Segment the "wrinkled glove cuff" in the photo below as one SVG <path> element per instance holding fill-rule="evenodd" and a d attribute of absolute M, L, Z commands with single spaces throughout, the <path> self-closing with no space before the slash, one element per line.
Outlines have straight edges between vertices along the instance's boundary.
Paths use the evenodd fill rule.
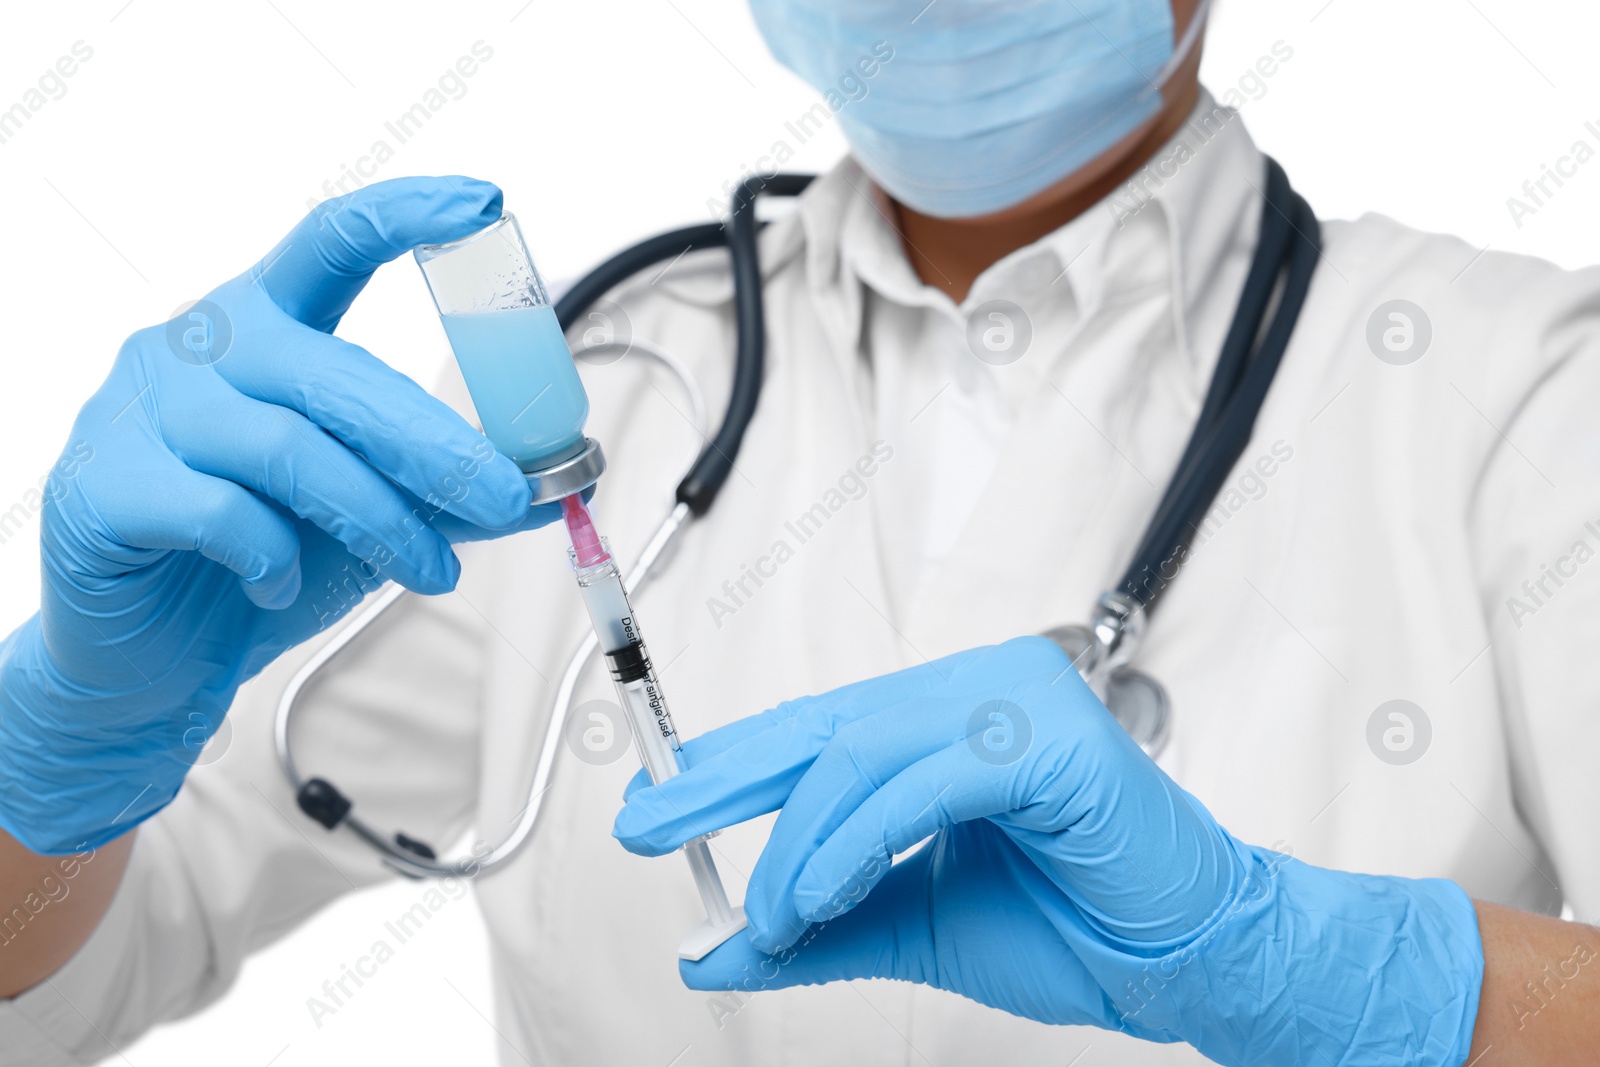
<path fill-rule="evenodd" d="M 30 850 L 43 855 L 64 855 L 100 846 L 124 834 L 168 804 L 176 795 L 199 749 L 183 737 L 188 718 L 181 709 L 151 721 L 148 712 L 136 714 L 119 709 L 115 699 L 74 691 L 51 667 L 36 615 L 0 643 L 0 827 Z"/>
<path fill-rule="evenodd" d="M 1232 899 L 1186 946 L 1150 959 L 1136 944 L 1072 937 L 1074 948 L 1107 992 L 1128 1033 L 1151 1028 L 1187 1042 L 1212 1059 L 1228 1065 L 1327 1064 L 1337 1067 L 1458 1066 L 1465 1063 L 1476 1019 L 1484 956 L 1472 900 L 1452 881 L 1360 875 L 1314 867 L 1284 855 L 1233 842 L 1246 873 Z"/>

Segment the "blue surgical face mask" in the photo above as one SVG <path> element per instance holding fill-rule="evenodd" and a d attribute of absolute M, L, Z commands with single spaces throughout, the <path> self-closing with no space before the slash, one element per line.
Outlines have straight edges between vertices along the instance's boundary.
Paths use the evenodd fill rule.
<path fill-rule="evenodd" d="M 1175 46 L 1171 0 L 845 0 L 751 0 L 754 17 L 775 57 L 825 95 L 857 160 L 892 197 L 921 213 L 945 218 L 989 214 L 1020 203 L 1085 166 L 1155 116 L 1162 106 L 1161 88 L 1196 42 L 1210 0 L 1202 0 L 1183 40 Z"/>

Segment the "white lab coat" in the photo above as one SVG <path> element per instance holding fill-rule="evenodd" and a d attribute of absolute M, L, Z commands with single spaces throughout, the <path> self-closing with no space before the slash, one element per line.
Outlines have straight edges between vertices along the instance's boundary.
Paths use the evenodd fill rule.
<path fill-rule="evenodd" d="M 1176 723 L 1162 765 L 1237 836 L 1337 869 L 1455 879 L 1477 898 L 1600 919 L 1600 852 L 1594 848 L 1600 681 L 1592 656 L 1600 621 L 1600 422 L 1600 276 L 1471 247 L 1374 217 L 1324 225 L 1324 262 L 1255 432 L 1191 560 L 1162 603 L 1138 663 L 1170 688 Z M 788 698 L 1083 618 L 1096 593 L 1115 582 L 1181 450 L 1241 285 L 1257 226 L 1263 161 L 1236 119 L 1216 121 L 1209 98 L 1200 110 L 1218 129 L 1186 128 L 1193 157 L 1142 179 L 1143 210 L 1129 192 L 996 270 L 1038 326 L 1029 355 L 956 389 L 961 411 L 939 415 L 927 368 L 908 362 L 933 334 L 895 355 L 893 279 L 862 295 L 872 255 L 840 254 L 870 206 L 865 177 L 847 162 L 762 236 L 770 346 L 764 399 L 722 498 L 636 604 L 683 734 L 692 735 Z M 862 982 L 758 994 L 738 1009 L 679 984 L 675 946 L 701 913 L 682 862 L 629 856 L 608 835 L 634 756 L 595 767 L 564 755 L 536 838 L 511 869 L 477 886 L 494 945 L 498 1028 L 532 1063 L 607 1064 L 698 1064 L 1063 1064 L 1092 1044 L 1086 1063 L 1200 1063 L 1194 1051 L 1016 1019 L 944 992 L 900 983 Z M 498 840 L 521 809 L 555 681 L 586 626 L 555 528 L 466 549 L 459 594 L 405 600 L 308 695 L 299 735 L 301 771 L 337 781 L 370 820 L 445 846 L 467 830 Z M 301 817 L 271 755 L 271 710 L 309 647 L 286 656 L 240 694 L 226 755 L 196 770 L 176 802 L 141 829 L 125 881 L 104 923 L 52 982 L 0 1007 L 0 1063 L 91 1062 L 155 1022 L 192 1012 L 224 992 L 243 959 L 346 890 L 385 876 L 368 850 Z M 638 553 L 698 441 L 668 380 L 630 360 L 583 369 L 611 466 L 594 505 L 623 561 Z M 729 381 L 733 332 L 724 257 L 707 252 L 614 294 L 633 330 L 689 363 L 718 412 Z M 1379 360 L 1367 340 L 1373 312 L 1395 298 L 1423 307 L 1433 334 L 1425 356 L 1405 366 Z M 1425 756 L 1405 766 L 1384 761 L 1369 743 L 1369 719 L 1395 698 L 1421 706 L 1432 728 Z M 737 898 L 771 823 L 762 819 L 716 840 L 722 870 Z M 964 308 L 928 311 L 958 318 L 995 293 L 983 278 Z M 607 696 L 609 683 L 594 665 L 578 700 Z M 847 477 L 882 442 L 871 477 Z"/>

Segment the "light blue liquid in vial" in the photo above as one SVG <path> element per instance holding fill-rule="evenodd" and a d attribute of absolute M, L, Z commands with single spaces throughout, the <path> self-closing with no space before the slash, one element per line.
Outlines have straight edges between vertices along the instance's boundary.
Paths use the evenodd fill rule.
<path fill-rule="evenodd" d="M 578 453 L 583 447 L 583 430 L 590 406 L 552 306 L 539 306 L 440 317 L 474 403 L 487 439 L 527 472 L 542 469 Z"/>

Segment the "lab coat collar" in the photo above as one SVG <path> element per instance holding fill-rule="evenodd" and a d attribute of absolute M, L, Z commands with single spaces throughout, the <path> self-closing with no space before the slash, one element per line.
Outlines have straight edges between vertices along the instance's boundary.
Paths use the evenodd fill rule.
<path fill-rule="evenodd" d="M 1030 245 L 1014 251 L 981 273 L 961 307 L 918 279 L 903 253 L 884 194 L 848 155 L 807 189 L 792 212 L 766 228 L 759 237 L 763 279 L 768 279 L 797 257 L 803 257 L 808 285 L 832 331 L 848 352 L 859 335 L 863 286 L 904 305 L 938 307 L 958 320 L 984 300 L 1028 291 L 1047 298 L 1054 289 L 1073 304 L 1081 325 L 1102 309 L 1108 289 L 1137 282 L 1163 265 L 1174 294 L 1174 331 L 1198 392 L 1204 389 L 1224 336 L 1197 336 L 1198 309 L 1211 300 L 1232 301 L 1238 294 L 1218 291 L 1219 266 L 1229 255 L 1249 254 L 1258 231 L 1265 162 L 1234 109 L 1221 106 L 1204 88 L 1188 120 L 1145 166 L 1093 208 Z M 710 308 L 730 302 L 733 294 L 724 249 L 686 255 L 656 279 L 660 287 L 686 303 Z M 1150 264 L 1142 251 L 1149 243 L 1129 237 L 1150 227 L 1161 227 L 1166 264 Z"/>
<path fill-rule="evenodd" d="M 1003 296 L 1027 305 L 1028 298 L 1071 300 L 1081 327 L 1103 307 L 1108 290 L 1147 282 L 1152 271 L 1164 269 L 1174 295 L 1175 335 L 1201 391 L 1224 338 L 1195 335 L 1199 309 L 1205 301 L 1233 299 L 1215 288 L 1223 259 L 1254 247 L 1265 162 L 1233 109 L 1221 107 L 1205 89 L 1182 128 L 1135 175 L 1091 209 L 1027 247 L 1015 250 L 980 274 L 960 306 L 916 276 L 904 254 L 885 197 L 855 161 L 848 157 L 808 188 L 797 211 L 811 288 L 829 301 L 842 337 L 859 336 L 862 286 L 902 305 L 938 308 L 959 322 L 983 301 Z M 1149 263 L 1150 233 L 1156 227 L 1166 263 Z"/>
<path fill-rule="evenodd" d="M 1266 160 L 1248 133 L 1237 110 L 1220 105 L 1203 87 L 1195 108 L 1181 128 L 1146 165 L 1100 205 L 1125 226 L 1140 215 L 1157 209 L 1165 220 L 1174 276 L 1175 307 L 1183 308 L 1174 325 L 1179 344 L 1189 357 L 1200 389 L 1208 382 L 1232 316 L 1201 316 L 1200 309 L 1222 304 L 1231 309 L 1238 301 L 1236 273 L 1221 269 L 1227 260 L 1247 262 L 1252 258 L 1259 231 L 1265 185 Z M 1197 333 L 1200 322 L 1211 321 L 1214 336 Z"/>

